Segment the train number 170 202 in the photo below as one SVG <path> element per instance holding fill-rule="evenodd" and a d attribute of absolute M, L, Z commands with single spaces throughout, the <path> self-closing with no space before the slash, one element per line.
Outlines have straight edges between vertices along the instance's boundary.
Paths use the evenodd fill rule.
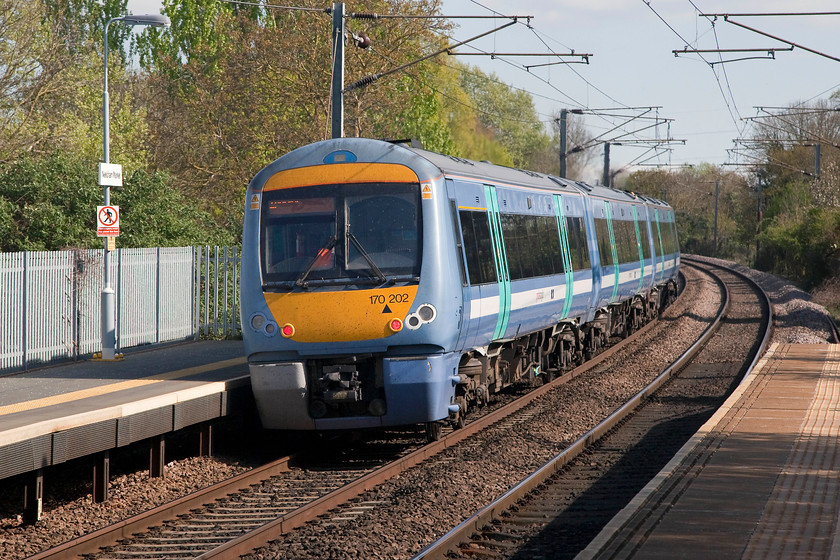
<path fill-rule="evenodd" d="M 369 296 L 371 305 L 383 304 L 387 303 L 391 304 L 400 303 L 406 303 L 410 301 L 410 296 L 406 293 L 393 293 L 388 295 L 380 294 Z"/>

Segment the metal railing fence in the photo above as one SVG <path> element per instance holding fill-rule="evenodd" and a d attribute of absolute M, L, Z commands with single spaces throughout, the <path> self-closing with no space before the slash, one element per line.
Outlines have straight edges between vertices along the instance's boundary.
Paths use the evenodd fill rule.
<path fill-rule="evenodd" d="M 117 297 L 117 350 L 142 345 L 209 336 L 216 337 L 234 337 L 239 335 L 238 298 L 239 250 L 234 247 L 182 247 L 172 248 L 119 249 L 111 257 L 111 277 Z M 100 309 L 103 284 L 103 250 L 71 250 L 67 251 L 0 253 L 0 372 L 28 369 L 57 361 L 77 359 L 101 350 Z"/>
<path fill-rule="evenodd" d="M 238 337 L 241 333 L 239 311 L 239 274 L 241 258 L 239 248 L 233 247 L 196 247 L 195 262 L 195 281 L 196 289 L 194 303 L 195 331 L 196 336 L 219 338 Z"/>

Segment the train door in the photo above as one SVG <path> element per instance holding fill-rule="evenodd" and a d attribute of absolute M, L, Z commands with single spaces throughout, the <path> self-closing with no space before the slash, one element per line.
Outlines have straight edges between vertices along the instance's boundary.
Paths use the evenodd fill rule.
<path fill-rule="evenodd" d="M 563 261 L 565 285 L 565 296 L 563 309 L 561 317 L 563 319 L 568 317 L 572 305 L 574 294 L 574 274 L 571 260 L 571 256 L 569 242 L 569 237 L 563 202 L 560 195 L 554 194 L 555 215 L 557 226 L 559 236 L 560 236 Z"/>
<path fill-rule="evenodd" d="M 637 210 L 637 206 L 633 205 L 632 210 L 633 220 L 636 237 L 636 243 L 638 251 L 639 263 L 640 268 L 639 277 L 639 282 L 635 293 L 642 293 L 643 289 L 645 273 L 645 256 L 644 243 L 647 239 L 647 236 L 642 234 L 639 217 Z"/>
<path fill-rule="evenodd" d="M 471 289 L 467 273 L 467 257 L 464 245 L 464 235 L 459 214 L 459 210 L 454 181 L 446 178 L 446 187 L 450 203 L 454 242 L 456 247 L 456 256 L 458 260 L 462 293 L 462 304 L 459 329 L 459 337 L 455 348 L 463 348 L 468 345 L 473 330 Z"/>
<path fill-rule="evenodd" d="M 618 296 L 620 273 L 620 265 L 618 255 L 618 251 L 612 209 L 609 201 L 604 201 L 605 209 L 605 216 L 609 241 L 609 246 L 612 258 L 611 282 L 610 285 L 612 289 L 608 299 L 607 303 L 610 304 L 617 300 Z M 602 281 L 604 286 L 608 285 L 605 278 Z"/>
<path fill-rule="evenodd" d="M 659 209 L 655 208 L 654 211 L 654 219 L 652 224 L 655 224 L 655 230 L 653 233 L 656 250 L 656 255 L 658 256 L 660 263 L 659 272 L 659 276 L 656 283 L 660 283 L 664 280 L 665 262 L 665 257 L 659 213 Z"/>
<path fill-rule="evenodd" d="M 504 337 L 510 316 L 511 306 L 511 291 L 510 276 L 507 263 L 507 258 L 503 235 L 496 187 L 491 185 L 484 185 L 487 213 L 490 225 L 490 236 L 493 247 L 493 254 L 496 271 L 498 295 L 498 312 L 496 324 L 491 340 L 497 340 Z"/>
<path fill-rule="evenodd" d="M 455 235 L 460 237 L 460 249 L 459 254 L 466 265 L 466 281 L 462 281 L 463 308 L 462 323 L 458 343 L 461 348 L 484 346 L 496 330 L 497 320 L 499 312 L 499 279 L 496 261 L 496 235 L 492 233 L 490 212 L 484 184 L 457 180 L 446 180 L 450 195 L 455 198 L 457 205 L 456 230 Z"/>

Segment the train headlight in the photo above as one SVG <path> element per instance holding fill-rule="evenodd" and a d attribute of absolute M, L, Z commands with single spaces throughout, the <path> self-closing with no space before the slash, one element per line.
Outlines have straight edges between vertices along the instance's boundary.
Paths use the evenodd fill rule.
<path fill-rule="evenodd" d="M 417 310 L 417 314 L 420 319 L 423 323 L 429 323 L 433 321 L 436 317 L 436 311 L 435 307 L 427 303 L 423 303 Z"/>
<path fill-rule="evenodd" d="M 391 331 L 395 333 L 400 331 L 403 327 L 403 322 L 402 320 L 398 318 L 393 318 L 389 323 L 389 327 Z"/>
<path fill-rule="evenodd" d="M 413 313 L 406 316 L 405 326 L 411 330 L 415 330 L 419 328 L 422 324 L 422 322 L 418 315 Z"/>
<path fill-rule="evenodd" d="M 424 303 L 419 306 L 416 312 L 410 314 L 406 317 L 405 326 L 411 330 L 415 330 L 419 328 L 424 324 L 430 323 L 436 319 L 436 310 L 434 306 L 428 303 Z"/>
<path fill-rule="evenodd" d="M 263 331 L 267 337 L 273 337 L 277 332 L 277 327 L 276 323 L 272 322 L 267 322 L 264 327 Z"/>
<path fill-rule="evenodd" d="M 267 321 L 265 316 L 260 313 L 256 313 L 251 316 L 250 321 L 251 327 L 256 331 L 262 331 Z"/>

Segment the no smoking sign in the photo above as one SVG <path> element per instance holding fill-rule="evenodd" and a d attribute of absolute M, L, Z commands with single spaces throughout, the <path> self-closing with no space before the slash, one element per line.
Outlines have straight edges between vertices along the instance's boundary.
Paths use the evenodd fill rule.
<path fill-rule="evenodd" d="M 97 206 L 97 237 L 114 237 L 119 236 L 119 206 Z"/>

